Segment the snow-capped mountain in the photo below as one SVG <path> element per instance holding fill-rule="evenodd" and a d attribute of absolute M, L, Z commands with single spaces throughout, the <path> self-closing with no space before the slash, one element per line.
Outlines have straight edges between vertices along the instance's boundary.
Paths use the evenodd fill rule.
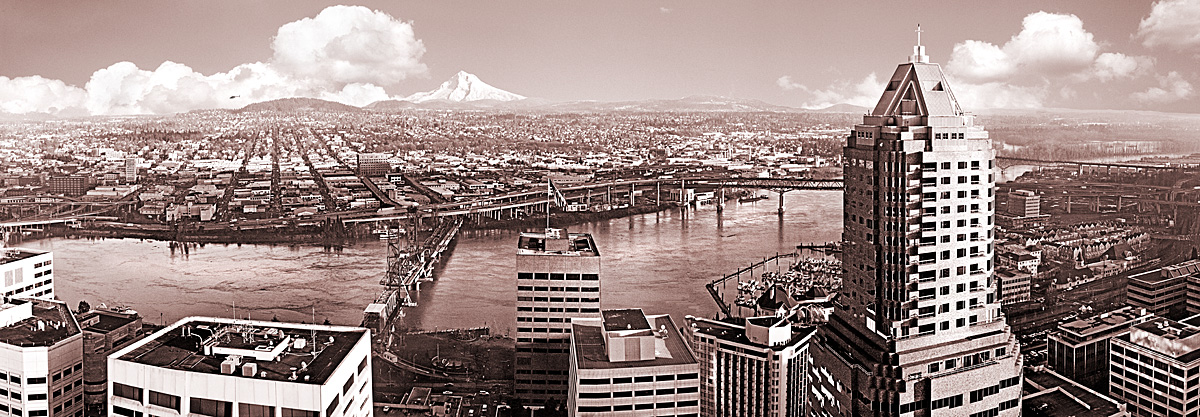
<path fill-rule="evenodd" d="M 416 93 L 404 99 L 414 103 L 421 103 L 438 100 L 458 102 L 468 102 L 485 100 L 502 101 L 516 101 L 526 99 L 526 97 L 496 88 L 480 80 L 477 76 L 464 71 L 460 71 L 449 80 L 443 83 L 436 90 Z"/>

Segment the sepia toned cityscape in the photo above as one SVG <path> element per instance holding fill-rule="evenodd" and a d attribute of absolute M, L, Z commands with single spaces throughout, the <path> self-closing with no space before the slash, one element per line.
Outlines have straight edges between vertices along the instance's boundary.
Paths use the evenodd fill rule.
<path fill-rule="evenodd" d="M 321 0 L 46 2 L 0 1 L 0 413 L 0 417 L 674 416 L 679 417 L 1200 416 L 1200 95 L 1200 0 L 950 2 L 551 2 L 546 0 L 329 3 Z"/>

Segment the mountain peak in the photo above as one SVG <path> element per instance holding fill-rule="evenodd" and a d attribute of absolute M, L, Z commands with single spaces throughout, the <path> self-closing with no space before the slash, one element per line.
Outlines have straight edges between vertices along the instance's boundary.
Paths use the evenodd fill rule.
<path fill-rule="evenodd" d="M 464 71 L 460 71 L 433 91 L 415 93 L 404 100 L 419 103 L 436 100 L 441 100 L 459 102 L 466 102 L 483 100 L 506 101 L 524 100 L 526 97 L 496 88 L 484 82 L 473 74 Z"/>

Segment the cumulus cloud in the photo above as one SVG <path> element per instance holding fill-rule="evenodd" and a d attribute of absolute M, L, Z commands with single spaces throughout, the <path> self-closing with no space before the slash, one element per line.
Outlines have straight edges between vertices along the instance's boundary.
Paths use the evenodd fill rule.
<path fill-rule="evenodd" d="M 1159 86 L 1150 88 L 1145 91 L 1134 93 L 1131 97 L 1136 100 L 1143 103 L 1168 103 L 1183 100 L 1193 96 L 1194 89 L 1191 83 L 1186 80 L 1177 72 L 1171 71 L 1165 76 L 1158 76 Z"/>
<path fill-rule="evenodd" d="M 364 83 L 386 86 L 393 85 L 409 76 L 427 73 L 427 67 L 420 61 L 426 49 L 416 36 L 411 23 L 400 21 L 385 13 L 358 6 L 330 6 L 316 16 L 288 23 L 280 27 L 272 43 L 274 53 L 272 64 L 279 70 L 292 76 L 330 85 L 343 85 L 355 83 Z"/>
<path fill-rule="evenodd" d="M 1145 56 L 1133 56 L 1115 52 L 1104 52 L 1101 44 L 1084 27 L 1082 20 L 1075 15 L 1035 12 L 1023 18 L 1021 30 L 1002 45 L 976 40 L 968 40 L 955 45 L 946 66 L 947 75 L 951 78 L 956 95 L 966 108 L 1034 108 L 1075 99 L 1084 83 L 1093 81 L 1106 82 L 1137 77 L 1149 74 L 1155 60 Z"/>
<path fill-rule="evenodd" d="M 314 16 L 283 25 L 272 40 L 273 56 L 266 61 L 242 64 L 226 72 L 204 75 L 183 64 L 167 61 L 152 70 L 141 69 L 131 62 L 119 62 L 95 72 L 83 88 L 40 77 L 0 78 L 0 111 L 20 114 L 38 112 L 65 115 L 84 113 L 96 115 L 173 113 L 205 108 L 237 108 L 253 102 L 289 97 L 314 97 L 360 106 L 392 97 L 385 90 L 410 77 L 427 75 L 427 67 L 420 61 L 426 49 L 416 36 L 411 23 L 399 20 L 385 13 L 358 6 L 331 6 Z"/>
<path fill-rule="evenodd" d="M 1163 46 L 1178 50 L 1193 50 L 1200 49 L 1200 4 L 1200 0 L 1163 0 L 1154 4 L 1149 15 L 1141 20 L 1136 36 L 1141 39 L 1144 46 L 1151 47 Z"/>
<path fill-rule="evenodd" d="M 812 109 L 826 108 L 838 104 L 850 104 L 863 107 L 873 107 L 884 89 L 884 83 L 880 81 L 876 73 L 871 73 L 859 81 L 848 81 L 844 80 L 836 82 L 825 89 L 812 89 L 803 84 L 793 81 L 790 76 L 782 76 L 776 80 L 777 86 L 786 91 L 797 90 L 805 92 L 809 97 L 801 107 Z"/>

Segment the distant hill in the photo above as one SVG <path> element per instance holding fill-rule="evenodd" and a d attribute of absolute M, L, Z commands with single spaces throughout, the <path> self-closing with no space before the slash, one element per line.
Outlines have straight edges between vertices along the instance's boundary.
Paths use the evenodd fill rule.
<path fill-rule="evenodd" d="M 263 112 L 267 111 L 282 112 L 295 112 L 304 111 L 327 112 L 357 112 L 363 110 L 357 107 L 331 101 L 312 98 L 284 98 L 250 104 L 240 109 L 235 112 Z"/>
<path fill-rule="evenodd" d="M 866 114 L 872 110 L 869 108 L 850 104 L 842 103 L 819 109 L 812 109 L 811 112 L 830 113 L 841 113 L 862 114 Z"/>
<path fill-rule="evenodd" d="M 674 99 L 657 99 L 634 101 L 613 102 L 581 101 L 550 104 L 540 107 L 546 110 L 569 111 L 625 111 L 658 112 L 666 111 L 685 112 L 796 112 L 803 110 L 795 108 L 770 104 L 759 100 L 697 95 Z"/>

